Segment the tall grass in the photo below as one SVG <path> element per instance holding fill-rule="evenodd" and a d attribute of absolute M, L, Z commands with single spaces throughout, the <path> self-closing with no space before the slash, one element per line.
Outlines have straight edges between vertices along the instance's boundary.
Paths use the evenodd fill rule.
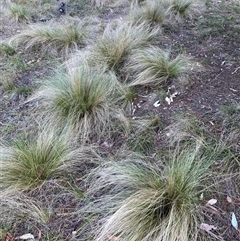
<path fill-rule="evenodd" d="M 207 1 L 201 0 L 171 0 L 173 14 L 174 14 L 176 19 L 180 21 L 182 17 L 188 17 L 188 18 L 192 19 L 197 16 L 198 16 L 203 12 L 205 3 Z"/>
<path fill-rule="evenodd" d="M 151 29 L 143 24 L 137 26 L 130 23 L 126 21 L 118 21 L 108 25 L 101 36 L 97 40 L 90 49 L 86 56 L 80 56 L 80 60 L 84 57 L 90 65 L 94 65 L 101 66 L 107 65 L 109 69 L 119 70 L 123 65 L 132 50 L 144 46 L 148 45 L 156 36 L 158 29 Z M 79 62 L 78 55 L 75 62 Z"/>
<path fill-rule="evenodd" d="M 187 151 L 166 162 L 165 166 L 138 161 L 134 161 L 128 160 L 120 162 L 111 162 L 103 165 L 98 170 L 94 170 L 93 178 L 89 190 L 89 194 L 97 196 L 97 200 L 90 204 L 93 211 L 97 211 L 92 208 L 94 207 L 106 214 L 101 221 L 102 227 L 97 231 L 97 240 L 108 240 L 109 235 L 124 241 L 146 241 L 150 240 L 173 241 L 201 240 L 198 230 L 198 226 L 201 213 L 200 202 L 200 194 L 205 191 L 208 177 L 207 171 L 212 162 L 200 155 L 198 149 Z"/>
<path fill-rule="evenodd" d="M 195 70 L 194 68 L 198 66 L 192 61 L 191 57 L 181 54 L 176 56 L 172 58 L 170 50 L 165 51 L 157 47 L 152 46 L 144 49 L 137 50 L 130 56 L 129 60 L 128 69 L 134 73 L 135 78 L 129 85 L 134 85 L 161 84 L 170 80 L 173 78 L 176 78 L 182 75 L 186 75 L 187 76 Z"/>
<path fill-rule="evenodd" d="M 112 118 L 116 118 L 119 112 L 115 100 L 116 97 L 120 88 L 117 79 L 113 73 L 105 73 L 105 69 L 97 69 L 86 66 L 81 66 L 81 67 L 70 69 L 68 73 L 62 72 L 57 74 L 51 79 L 45 82 L 38 92 L 31 99 L 42 99 L 43 103 L 46 107 L 46 115 L 57 125 L 64 126 L 68 126 L 75 134 L 84 139 L 90 137 L 99 138 L 111 125 Z"/>
<path fill-rule="evenodd" d="M 173 24 L 177 21 L 181 21 L 185 17 L 192 19 L 196 16 L 200 15 L 203 11 L 204 7 L 204 1 L 198 0 L 200 1 L 190 0 L 149 0 L 144 2 L 140 5 L 135 7 L 131 13 L 131 17 L 134 22 L 140 22 L 145 21 L 151 24 L 156 24 L 161 25 L 166 23 L 169 24 Z"/>
<path fill-rule="evenodd" d="M 131 17 L 132 21 L 137 23 L 142 22 L 146 22 L 151 25 L 162 25 L 165 21 L 169 19 L 172 13 L 172 6 L 169 0 L 149 0 L 148 1 L 144 1 L 142 5 L 137 6 L 133 9 L 131 13 Z"/>
<path fill-rule="evenodd" d="M 22 20 L 28 20 L 30 17 L 31 13 L 29 9 L 28 9 L 23 5 L 15 3 L 11 3 L 8 7 L 7 9 L 9 13 L 10 17 L 14 18 L 16 22 L 18 22 Z"/>
<path fill-rule="evenodd" d="M 1 166 L 0 189 L 17 190 L 28 190 L 40 186 L 45 182 L 47 182 L 51 179 L 64 179 L 65 174 L 70 170 L 73 170 L 76 166 L 76 162 L 80 160 L 80 149 L 74 149 L 73 143 L 70 140 L 69 135 L 63 134 L 58 135 L 53 129 L 45 129 L 34 139 L 24 140 L 20 140 L 16 143 L 11 145 L 1 144 L 0 155 L 1 153 Z"/>
<path fill-rule="evenodd" d="M 70 51 L 79 48 L 83 47 L 85 44 L 85 39 L 87 35 L 87 30 L 85 21 L 70 21 L 68 22 L 57 23 L 52 22 L 47 24 L 42 24 L 36 23 L 38 24 L 31 25 L 26 29 L 12 37 L 9 42 L 11 46 L 17 47 L 21 47 L 27 50 L 34 51 L 40 51 L 44 53 L 48 52 L 58 56 L 59 53 L 66 54 Z"/>

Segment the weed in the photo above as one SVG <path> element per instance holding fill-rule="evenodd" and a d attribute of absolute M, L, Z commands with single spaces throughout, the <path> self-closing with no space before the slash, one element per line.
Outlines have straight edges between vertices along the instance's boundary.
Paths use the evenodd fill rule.
<path fill-rule="evenodd" d="M 17 22 L 22 20 L 26 20 L 29 19 L 31 13 L 30 12 L 24 5 L 12 3 L 13 4 L 10 4 L 8 8 L 10 16 L 16 20 Z"/>
<path fill-rule="evenodd" d="M 93 178 L 89 190 L 89 194 L 101 195 L 99 199 L 95 202 L 95 207 L 99 207 L 101 211 L 105 213 L 100 230 L 96 230 L 98 240 L 108 240 L 109 235 L 124 240 L 138 241 L 141 240 L 158 240 L 171 241 L 202 240 L 198 233 L 198 224 L 200 217 L 200 194 L 206 189 L 205 182 L 209 178 L 207 170 L 212 163 L 203 157 L 199 158 L 197 149 L 187 151 L 166 162 L 165 168 L 155 164 L 147 163 L 143 161 L 134 161 L 128 160 L 120 162 L 116 162 L 106 163 L 97 170 L 94 170 Z"/>
<path fill-rule="evenodd" d="M 70 143 L 68 141 L 67 136 L 61 135 L 60 136 L 52 130 L 45 130 L 34 140 L 20 140 L 11 146 L 7 145 L 1 145 L 1 168 L 0 187 L 5 189 L 16 190 L 25 190 L 34 188 L 43 184 L 43 183 L 48 181 L 52 178 L 64 178 L 64 173 L 66 173 L 69 165 L 75 161 L 78 156 L 78 152 L 72 148 Z"/>
<path fill-rule="evenodd" d="M 169 50 L 165 51 L 160 48 L 152 46 L 148 48 L 142 49 L 136 51 L 130 56 L 129 61 L 128 67 L 131 72 L 133 72 L 136 77 L 130 84 L 132 86 L 137 85 L 158 84 L 158 85 L 170 80 L 173 78 L 176 78 L 182 75 L 189 75 L 194 69 L 195 64 L 189 56 L 183 55 L 179 55 L 173 59 Z"/>
<path fill-rule="evenodd" d="M 88 62 L 91 65 L 103 65 L 107 64 L 110 69 L 118 70 L 122 67 L 128 56 L 131 51 L 142 46 L 148 45 L 151 40 L 155 37 L 157 33 L 157 29 L 151 31 L 149 27 L 147 27 L 143 24 L 136 26 L 131 24 L 127 22 L 118 21 L 118 22 L 113 24 L 109 24 L 104 31 L 103 34 L 92 47 L 90 55 L 88 58 Z"/>
<path fill-rule="evenodd" d="M 187 17 L 191 19 L 192 19 L 197 16 L 198 16 L 203 12 L 204 8 L 204 1 L 194 0 L 172 0 L 172 10 L 176 18 L 179 20 L 183 17 Z"/>
<path fill-rule="evenodd" d="M 120 97 L 119 102 L 122 102 L 123 109 L 127 112 L 129 112 L 131 114 L 133 110 L 132 108 L 133 102 L 135 98 L 135 89 L 133 87 L 129 87 L 125 85 L 122 86 L 122 92 L 123 90 L 121 98 Z"/>
<path fill-rule="evenodd" d="M 15 54 L 16 54 L 16 50 L 11 46 L 9 44 L 2 42 L 4 43 L 0 43 L 0 55 L 1 55 L 5 56 L 3 55 L 11 56 Z"/>
<path fill-rule="evenodd" d="M 223 123 L 224 127 L 229 129 L 232 128 L 238 129 L 240 132 L 240 124 L 239 126 L 240 120 L 240 105 L 236 103 L 233 104 L 229 106 L 222 106 L 221 109 L 221 114 L 224 118 Z"/>
<path fill-rule="evenodd" d="M 6 75 L 5 78 L 0 82 L 1 90 L 4 92 L 8 92 L 8 93 L 13 91 L 15 88 L 14 84 L 12 79 L 7 77 Z"/>
<path fill-rule="evenodd" d="M 160 121 L 158 116 L 154 116 L 146 120 L 142 120 L 140 121 L 136 120 L 132 125 L 132 133 L 128 136 L 127 143 L 127 148 L 132 151 L 136 152 L 143 155 L 149 155 L 153 154 L 155 145 L 155 140 L 156 132 L 158 129 L 160 125 Z"/>
<path fill-rule="evenodd" d="M 52 79 L 46 82 L 36 94 L 33 98 L 42 99 L 46 105 L 48 117 L 52 118 L 53 123 L 65 125 L 69 125 L 73 131 L 84 139 L 90 136 L 100 137 L 108 128 L 110 125 L 111 116 L 116 116 L 118 111 L 114 103 L 115 103 L 114 96 L 116 97 L 118 90 L 118 83 L 114 74 L 110 73 L 105 73 L 105 69 L 98 69 L 98 70 L 84 66 L 81 67 L 70 69 L 68 73 L 59 73 Z"/>
<path fill-rule="evenodd" d="M 70 50 L 76 49 L 84 45 L 84 41 L 86 37 L 86 27 L 84 21 L 77 21 L 76 23 L 71 21 L 68 23 L 58 23 L 40 24 L 36 24 L 29 26 L 29 28 L 16 35 L 10 39 L 10 44 L 16 47 L 22 46 L 27 50 L 32 50 L 40 48 L 44 53 L 48 51 L 56 56 L 59 53 L 63 54 L 67 54 Z"/>
<path fill-rule="evenodd" d="M 152 24 L 156 24 L 160 25 L 164 23 L 164 21 L 170 17 L 171 13 L 171 9 L 172 7 L 169 1 L 163 0 L 149 0 L 151 1 L 146 1 L 140 6 L 136 6 L 131 13 L 131 19 L 135 22 L 137 23 L 142 22 L 146 22 L 152 25 Z"/>
<path fill-rule="evenodd" d="M 31 86 L 25 85 L 21 85 L 23 86 L 16 87 L 15 91 L 14 91 L 16 95 L 24 96 L 25 97 L 29 96 L 32 92 L 33 90 Z"/>
<path fill-rule="evenodd" d="M 206 140 L 208 131 L 197 117 L 189 114 L 187 115 L 183 115 L 181 114 L 175 117 L 175 121 L 165 129 L 168 142 L 169 145 L 174 147 L 175 148 L 186 149 L 193 145 L 195 143 L 201 143 L 203 146 L 206 145 Z"/>

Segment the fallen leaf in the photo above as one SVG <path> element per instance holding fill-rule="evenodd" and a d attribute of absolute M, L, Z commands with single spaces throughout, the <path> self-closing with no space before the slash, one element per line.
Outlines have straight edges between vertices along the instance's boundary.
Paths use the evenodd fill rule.
<path fill-rule="evenodd" d="M 165 99 L 169 106 L 171 103 L 172 102 L 174 101 L 170 98 L 168 97 L 167 97 Z"/>
<path fill-rule="evenodd" d="M 224 214 L 224 212 L 222 212 L 213 206 L 206 204 L 206 205 L 208 208 L 208 210 L 216 214 L 220 214 L 220 213 Z"/>
<path fill-rule="evenodd" d="M 218 228 L 213 225 L 210 225 L 206 223 L 201 223 L 200 225 L 200 229 L 207 231 L 209 231 L 213 229 L 215 230 Z"/>
<path fill-rule="evenodd" d="M 225 240 L 221 237 L 222 236 L 217 235 L 210 231 L 210 230 L 214 229 L 215 231 L 217 228 L 215 226 L 206 224 L 207 223 L 201 223 L 200 228 L 201 229 L 205 231 L 213 237 L 218 240 L 223 241 Z"/>
<path fill-rule="evenodd" d="M 206 203 L 209 205 L 213 205 L 217 203 L 217 200 L 215 199 L 211 199 Z"/>
<path fill-rule="evenodd" d="M 157 101 L 152 105 L 155 107 L 159 107 L 161 103 L 160 102 L 159 100 Z"/>
<path fill-rule="evenodd" d="M 8 232 L 5 237 L 5 241 L 13 241 L 14 239 L 13 235 L 12 234 Z"/>
<path fill-rule="evenodd" d="M 232 212 L 232 216 L 231 223 L 234 228 L 238 230 L 238 224 L 237 219 L 234 213 L 235 212 Z"/>
<path fill-rule="evenodd" d="M 15 238 L 17 239 L 20 239 L 30 241 L 35 241 L 35 240 L 34 236 L 30 233 L 28 233 L 21 236 Z"/>
<path fill-rule="evenodd" d="M 232 203 L 232 198 L 228 196 L 227 197 L 227 202 Z"/>

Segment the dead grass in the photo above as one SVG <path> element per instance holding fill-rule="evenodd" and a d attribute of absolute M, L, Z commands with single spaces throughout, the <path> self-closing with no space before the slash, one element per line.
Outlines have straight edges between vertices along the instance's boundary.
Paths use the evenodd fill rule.
<path fill-rule="evenodd" d="M 129 72 L 132 72 L 134 76 L 133 81 L 129 82 L 130 86 L 141 85 L 160 85 L 169 82 L 173 79 L 184 75 L 186 78 L 195 70 L 200 68 L 197 68 L 197 64 L 193 61 L 191 57 L 181 54 L 177 55 L 176 57 L 172 57 L 170 50 L 165 51 L 157 47 L 152 46 L 144 49 L 137 50 L 130 56 L 129 61 L 127 65 Z"/>
<path fill-rule="evenodd" d="M 121 112 L 116 105 L 115 98 L 119 95 L 118 91 L 121 92 L 121 88 L 114 74 L 112 73 L 106 73 L 105 69 L 97 69 L 86 66 L 79 66 L 81 67 L 71 69 L 66 73 L 63 72 L 59 73 L 51 79 L 45 82 L 44 84 L 31 99 L 36 99 L 43 100 L 43 104 L 46 105 L 46 114 L 50 120 L 57 125 L 64 126 L 68 126 L 77 136 L 86 141 L 89 137 L 98 139 L 110 129 L 112 118 L 118 118 Z"/>
<path fill-rule="evenodd" d="M 20 33 L 11 38 L 9 42 L 11 46 L 18 48 L 22 48 L 26 51 L 39 51 L 43 54 L 47 52 L 56 55 L 62 54 L 66 55 L 67 54 L 75 49 L 83 47 L 85 44 L 85 39 L 87 35 L 86 23 L 83 21 L 67 21 L 60 23 L 52 22 L 45 24 L 35 24 L 30 26 L 24 30 Z"/>
<path fill-rule="evenodd" d="M 206 190 L 205 183 L 208 177 L 207 171 L 211 162 L 203 157 L 199 157 L 198 151 L 190 150 L 177 156 L 173 159 L 166 162 L 164 167 L 142 161 L 135 162 L 128 160 L 116 163 L 112 162 L 104 165 L 98 169 L 93 171 L 94 178 L 89 189 L 89 193 L 93 195 L 100 195 L 96 202 L 90 203 L 91 209 L 96 205 L 101 211 L 106 213 L 101 222 L 101 228 L 96 231 L 98 240 L 107 240 L 109 234 L 123 240 L 167 240 L 204 240 L 198 233 L 199 214 L 200 202 L 200 194 Z"/>
<path fill-rule="evenodd" d="M 79 52 L 69 60 L 70 66 L 76 66 L 82 62 L 86 62 L 91 66 L 103 66 L 107 65 L 110 70 L 124 71 L 124 64 L 132 50 L 148 45 L 156 36 L 158 32 L 158 29 L 152 29 L 144 24 L 137 25 L 133 25 L 132 23 L 124 21 L 117 21 L 107 25 L 102 35 L 84 52 Z"/>

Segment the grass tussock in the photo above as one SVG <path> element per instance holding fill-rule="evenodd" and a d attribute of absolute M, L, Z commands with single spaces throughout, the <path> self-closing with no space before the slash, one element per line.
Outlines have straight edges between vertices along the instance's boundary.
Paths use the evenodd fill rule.
<path fill-rule="evenodd" d="M 15 3 L 11 3 L 8 7 L 7 10 L 11 18 L 12 18 L 17 22 L 24 20 L 28 20 L 30 17 L 31 13 L 32 12 L 23 5 Z"/>
<path fill-rule="evenodd" d="M 5 56 L 11 56 L 15 54 L 16 54 L 16 50 L 10 45 L 9 44 L 4 42 L 0 42 L 0 57 Z"/>
<path fill-rule="evenodd" d="M 94 172 L 89 191 L 93 196 L 97 194 L 101 197 L 94 203 L 101 211 L 105 213 L 100 230 L 96 230 L 98 240 L 108 240 L 109 234 L 124 241 L 143 241 L 152 240 L 173 241 L 202 240 L 198 233 L 200 198 L 201 193 L 206 189 L 205 182 L 208 177 L 207 172 L 211 162 L 200 155 L 198 149 L 187 151 L 166 162 L 165 166 L 148 163 L 141 161 L 133 161 L 129 160 L 120 162 L 112 162 L 104 165 Z M 95 207 L 92 202 L 91 208 Z"/>
<path fill-rule="evenodd" d="M 205 6 L 204 6 L 206 1 L 202 0 L 172 0 L 172 10 L 174 15 L 177 20 L 181 20 L 181 18 L 186 17 L 190 19 L 194 19 L 195 17 L 200 15 L 204 10 Z"/>
<path fill-rule="evenodd" d="M 151 29 L 143 24 L 137 26 L 124 21 L 120 21 L 107 25 L 107 26 L 103 33 L 93 45 L 88 53 L 85 57 L 90 65 L 95 65 L 100 66 L 107 65 L 109 69 L 117 70 L 121 68 L 132 50 L 149 44 L 153 40 L 157 33 L 158 29 L 151 30 Z M 74 61 L 77 62 L 78 58 Z"/>
<path fill-rule="evenodd" d="M 155 150 L 156 140 L 155 136 L 156 136 L 157 131 L 159 130 L 161 126 L 161 122 L 158 116 L 156 114 L 145 119 L 136 119 L 132 121 L 131 126 L 131 132 L 127 140 L 127 147 L 128 149 L 140 154 L 149 156 L 153 154 Z"/>
<path fill-rule="evenodd" d="M 21 192 L 17 192 L 16 190 L 12 191 L 13 190 L 10 190 L 6 191 L 1 191 L 1 196 L 0 201 L 2 206 L 1 211 L 0 224 L 9 223 L 11 224 L 14 221 L 19 223 L 19 219 L 24 219 L 26 223 L 27 222 L 33 222 L 40 224 L 46 225 L 50 221 L 51 217 L 51 212 L 50 208 L 44 206 L 42 203 L 38 202 L 33 198 L 29 198 L 29 196 L 25 195 Z"/>
<path fill-rule="evenodd" d="M 181 21 L 185 17 L 192 19 L 196 16 L 200 15 L 203 11 L 204 7 L 204 1 L 186 0 L 148 0 L 150 1 L 145 1 L 140 5 L 135 7 L 131 13 L 131 17 L 134 22 L 140 22 L 145 21 L 151 24 L 156 24 L 160 25 L 165 24 L 174 24 L 177 20 L 177 22 Z"/>
<path fill-rule="evenodd" d="M 57 125 L 65 126 L 69 126 L 75 133 L 83 138 L 87 138 L 91 136 L 99 137 L 110 127 L 112 118 L 118 116 L 118 108 L 114 105 L 120 87 L 114 73 L 105 73 L 105 69 L 97 69 L 86 66 L 81 66 L 81 67 L 70 69 L 68 73 L 60 73 L 53 77 L 52 79 L 48 80 L 32 98 L 33 99 L 42 99 L 44 104 L 46 105 L 46 113 L 51 120 Z"/>
<path fill-rule="evenodd" d="M 80 149 L 76 150 L 70 140 L 68 135 L 64 134 L 58 135 L 54 130 L 45 129 L 47 130 L 42 131 L 36 139 L 32 140 L 25 140 L 27 141 L 20 140 L 16 143 L 11 145 L 2 144 L 0 149 L 1 157 L 1 171 L 0 184 L 1 190 L 5 189 L 10 190 L 28 190 L 40 186 L 51 179 L 64 179 L 65 174 L 74 169 L 80 157 Z"/>
<path fill-rule="evenodd" d="M 132 10 L 131 14 L 131 18 L 133 22 L 138 23 L 142 22 L 146 22 L 151 25 L 162 25 L 165 21 L 169 19 L 172 13 L 171 11 L 172 7 L 169 0 L 150 0 L 148 1 L 144 1 L 142 5 L 137 6 Z"/>
<path fill-rule="evenodd" d="M 57 23 L 52 22 L 47 24 L 35 24 L 30 26 L 26 29 L 12 37 L 9 42 L 13 47 L 21 47 L 27 50 L 32 51 L 36 50 L 37 51 L 41 51 L 44 53 L 49 52 L 55 55 L 62 54 L 66 54 L 71 51 L 78 48 L 85 46 L 85 39 L 87 35 L 87 30 L 86 25 L 84 21 L 78 21 L 76 22 L 70 21 L 68 22 Z"/>
<path fill-rule="evenodd" d="M 187 76 L 195 70 L 197 66 L 197 64 L 193 62 L 192 58 L 188 56 L 181 54 L 177 55 L 176 57 L 172 57 L 170 50 L 165 51 L 160 48 L 151 46 L 153 47 L 142 49 L 136 51 L 130 56 L 129 61 L 128 68 L 136 77 L 130 84 L 131 86 L 138 85 L 147 85 L 149 84 L 158 85 L 171 80 L 174 78 L 177 78 L 183 75 Z"/>

